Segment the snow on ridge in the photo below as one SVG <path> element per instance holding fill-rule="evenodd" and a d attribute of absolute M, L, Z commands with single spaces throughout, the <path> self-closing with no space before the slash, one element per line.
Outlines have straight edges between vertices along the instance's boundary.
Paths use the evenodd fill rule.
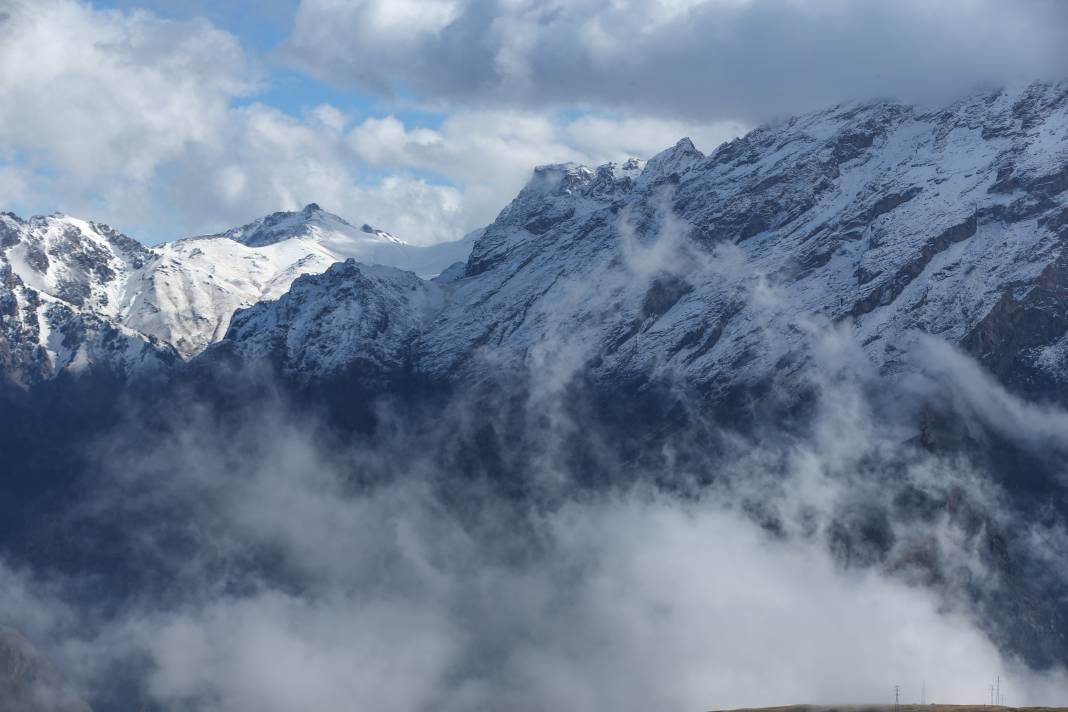
<path fill-rule="evenodd" d="M 0 302 L 8 291 L 14 305 L 21 305 L 18 328 L 11 327 L 11 339 L 18 341 L 22 360 L 35 363 L 36 378 L 89 365 L 95 359 L 69 335 L 74 327 L 49 322 L 53 317 L 68 325 L 73 320 L 100 326 L 81 329 L 86 335 L 102 328 L 151 349 L 175 349 L 182 358 L 190 358 L 224 336 L 234 311 L 283 295 L 300 275 L 319 273 L 352 256 L 364 263 L 398 265 L 430 278 L 456 262 L 466 260 L 472 239 L 428 247 L 411 246 L 388 232 L 368 226 L 358 228 L 312 203 L 300 211 L 275 213 L 217 235 L 203 235 L 147 247 L 101 223 L 83 220 L 59 213 L 22 219 L 12 213 L 0 213 Z M 11 371 L 14 367 L 0 361 L 0 370 Z"/>
<path fill-rule="evenodd" d="M 600 373 L 613 380 L 672 369 L 716 388 L 769 375 L 801 347 L 799 332 L 788 327 L 801 318 L 850 323 L 873 364 L 891 370 L 902 367 L 902 347 L 915 329 L 938 335 L 996 364 L 1012 362 L 1022 383 L 1032 376 L 1068 392 L 1068 366 L 1049 366 L 1062 354 L 1068 322 L 1048 305 L 1057 304 L 1056 288 L 1068 268 L 1060 258 L 1068 208 L 1068 85 L 1038 85 L 1021 94 L 982 92 L 935 112 L 888 102 L 858 102 L 761 127 L 704 155 L 684 138 L 643 165 L 589 167 L 573 163 L 542 166 L 476 242 L 465 270 L 439 281 L 446 293 L 446 307 L 418 329 L 411 351 L 420 357 L 413 367 L 432 378 L 466 379 L 495 371 L 485 364 L 522 364 L 544 350 L 565 347 L 588 353 Z M 288 341 L 292 370 L 311 380 L 321 376 L 310 353 L 344 353 L 355 363 L 366 348 L 383 354 L 381 344 L 355 342 L 321 330 Z M 1041 340 L 1016 356 L 995 353 L 1016 343 L 1010 332 L 1019 319 L 1035 319 L 1027 338 Z M 772 304 L 749 303 L 745 297 L 761 279 L 776 296 Z M 721 245 L 737 264 L 720 270 L 708 267 Z M 305 303 L 312 312 L 328 305 Z M 778 341 L 761 343 L 772 332 Z"/>
<path fill-rule="evenodd" d="M 754 342 L 759 315 L 738 300 L 752 274 L 762 274 L 783 296 L 785 312 L 851 323 L 873 362 L 891 368 L 901 360 L 898 345 L 911 329 L 925 330 L 982 353 L 1005 325 L 1044 311 L 1056 298 L 1049 290 L 1068 269 L 1059 260 L 1068 202 L 1068 85 L 1034 85 L 1022 93 L 983 92 L 936 111 L 879 101 L 842 106 L 765 125 L 704 155 L 685 138 L 644 163 L 636 160 L 593 168 L 573 163 L 542 166 L 492 224 L 456 243 L 416 248 L 371 225 L 355 226 L 311 203 L 298 212 L 277 213 L 224 233 L 145 249 L 97 224 L 0 215 L 0 268 L 20 281 L 20 303 L 29 311 L 28 289 L 50 293 L 70 306 L 160 337 L 188 358 L 224 336 L 234 310 L 252 307 L 261 315 L 274 309 L 300 275 L 322 273 L 343 258 L 408 269 L 425 278 L 463 261 L 434 283 L 446 300 L 434 319 L 416 328 L 418 344 L 373 345 L 379 354 L 416 352 L 426 373 L 455 379 L 478 370 L 473 363 L 491 352 L 497 363 L 521 363 L 561 322 L 582 333 L 585 346 L 610 345 L 597 367 L 617 375 L 677 367 L 698 382 L 726 382 L 773 367 L 782 353 Z M 315 353 L 353 359 L 371 345 L 344 331 L 344 310 L 306 300 L 303 307 L 334 309 L 336 331 L 306 330 L 286 347 L 315 378 Z M 393 304 L 394 288 L 368 270 L 331 271 L 321 286 L 342 272 L 373 293 L 344 293 L 357 306 Z M 1051 340 L 1029 346 L 1049 373 L 1063 350 L 1057 313 L 1031 330 Z M 711 276 L 699 268 L 720 245 L 731 245 L 745 268 Z M 79 249 L 54 259 L 39 245 L 68 238 Z M 323 287 L 315 299 L 340 300 L 341 296 Z M 45 237 L 33 244 L 22 236 L 33 229 Z M 791 349 L 789 332 L 775 349 Z M 667 232 L 674 244 L 657 246 Z"/>

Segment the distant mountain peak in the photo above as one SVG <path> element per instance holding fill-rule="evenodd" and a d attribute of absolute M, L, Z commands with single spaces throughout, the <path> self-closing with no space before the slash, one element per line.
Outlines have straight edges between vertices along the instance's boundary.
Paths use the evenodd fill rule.
<path fill-rule="evenodd" d="M 646 163 L 641 176 L 646 183 L 654 183 L 669 178 L 674 175 L 680 175 L 704 159 L 705 155 L 699 151 L 687 136 L 678 141 L 671 147 L 657 154 Z"/>
<path fill-rule="evenodd" d="M 99 365 L 124 374 L 147 363 L 162 367 L 180 357 L 189 359 L 223 336 L 234 310 L 282 296 L 299 275 L 322 272 L 337 262 L 351 257 L 363 263 L 394 265 L 430 278 L 470 254 L 471 239 L 427 247 L 408 245 L 390 233 L 366 224 L 360 229 L 311 202 L 298 211 L 279 211 L 219 234 L 199 236 L 147 247 L 102 223 L 76 218 L 60 212 L 23 218 L 8 212 L 0 213 L 0 381 L 26 385 L 50 379 L 61 371 L 74 371 Z"/>
<path fill-rule="evenodd" d="M 669 151 L 677 153 L 695 154 L 699 156 L 703 155 L 696 147 L 689 137 L 681 137 Z"/>
<path fill-rule="evenodd" d="M 400 245 L 405 245 L 405 242 L 391 233 L 374 227 L 366 223 L 365 223 L 360 228 L 361 232 L 375 236 L 386 240 L 392 243 Z"/>
<path fill-rule="evenodd" d="M 324 224 L 341 229 L 347 228 L 352 229 L 351 225 L 341 217 L 323 210 L 315 203 L 309 203 L 301 211 L 283 211 L 275 212 L 246 224 L 209 237 L 226 237 L 251 247 L 261 247 L 295 237 L 308 236 L 312 231 L 310 226 Z"/>
<path fill-rule="evenodd" d="M 537 166 L 529 182 L 476 242 L 457 289 L 464 296 L 417 330 L 421 371 L 452 379 L 478 376 L 488 340 L 500 363 L 520 363 L 553 324 L 579 325 L 610 344 L 596 362 L 609 381 L 668 363 L 704 383 L 759 379 L 777 367 L 771 354 L 765 355 L 752 326 L 762 318 L 754 305 L 738 305 L 752 275 L 774 275 L 787 310 L 852 321 L 873 363 L 902 368 L 899 344 L 914 328 L 940 335 L 988 359 L 991 365 L 1014 364 L 1001 376 L 1063 389 L 1068 381 L 1068 320 L 1047 305 L 1060 303 L 1061 247 L 1068 228 L 1068 172 L 1062 159 L 1068 118 L 1068 84 L 1018 95 L 977 95 L 937 113 L 881 102 L 814 112 L 757 129 L 706 156 L 684 137 L 642 165 L 637 161 L 591 168 L 574 162 Z M 621 214 L 642 244 L 654 244 L 670 225 L 657 216 L 669 195 L 671 215 L 684 226 L 669 277 L 631 273 L 632 246 L 620 236 Z M 692 257 L 727 242 L 737 245 L 749 268 L 709 280 Z M 573 290 L 601 281 L 621 287 L 603 300 L 574 298 Z M 333 334 L 317 331 L 299 353 L 336 353 Z M 1033 321 L 1023 350 L 1009 313 Z M 354 364 L 362 348 L 380 345 L 350 343 Z M 988 334 L 1001 333 L 995 358 Z M 409 345 L 398 345 L 395 353 L 411 355 Z M 322 290 L 332 300 L 344 290 Z M 354 300 L 371 298 L 352 290 Z"/>

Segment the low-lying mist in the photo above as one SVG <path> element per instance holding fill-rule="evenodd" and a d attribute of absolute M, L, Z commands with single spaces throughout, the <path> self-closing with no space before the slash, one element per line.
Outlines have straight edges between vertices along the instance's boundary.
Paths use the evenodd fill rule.
<path fill-rule="evenodd" d="M 259 373 L 219 376 L 246 382 L 236 399 L 205 388 L 174 388 L 160 401 L 132 403 L 120 424 L 94 438 L 75 492 L 38 525 L 35 549 L 0 566 L 0 624 L 14 625 L 44 649 L 95 709 L 244 710 L 692 710 L 795 703 L 889 703 L 898 684 L 906 701 L 960 702 L 982 702 L 996 674 L 1008 705 L 1052 704 L 1068 695 L 1062 640 L 1068 540 L 1064 525 L 1062 459 L 1068 444 L 1068 412 L 1019 400 L 951 346 L 919 333 L 903 349 L 907 370 L 877 373 L 847 327 L 818 319 L 784 324 L 773 287 L 754 279 L 748 296 L 762 308 L 770 349 L 785 329 L 804 344 L 803 370 L 791 374 L 802 403 L 741 426 L 664 373 L 643 386 L 622 385 L 592 394 L 583 380 L 583 335 L 561 320 L 560 337 L 532 348 L 527 371 L 428 400 L 374 398 L 354 391 L 351 407 L 373 412 L 374 428 L 341 428 L 328 409 Z M 630 245 L 626 246 L 647 281 L 687 265 L 671 248 Z M 733 270 L 728 246 L 709 269 Z M 577 288 L 567 297 L 580 304 L 591 288 Z"/>
<path fill-rule="evenodd" d="M 659 439 L 659 472 L 641 472 L 611 456 L 596 423 L 571 423 L 556 395 L 538 395 L 507 406 L 457 399 L 421 420 L 383 406 L 375 433 L 342 435 L 318 412 L 270 389 L 246 407 L 227 408 L 201 403 L 137 414 L 99 440 L 81 499 L 57 526 L 79 554 L 66 571 L 6 569 L 0 616 L 41 644 L 100 709 L 290 710 L 295 709 L 701 709 L 801 702 L 881 702 L 898 683 L 909 700 L 925 680 L 928 701 L 980 701 L 991 677 L 999 673 L 1011 704 L 1056 702 L 1068 691 L 1068 678 L 1059 667 L 1037 672 L 993 642 L 999 626 L 982 621 L 984 593 L 1005 585 L 989 555 L 988 531 L 1023 527 L 1033 560 L 1063 565 L 1064 530 L 1016 520 L 996 480 L 959 455 L 935 455 L 909 442 L 906 422 L 894 422 L 865 396 L 871 385 L 843 372 L 825 382 L 804 433 L 763 428 L 757 438 L 719 430 L 713 447 L 701 448 L 700 428 Z M 962 370 L 968 382 L 946 384 L 978 423 L 991 399 L 1012 404 L 988 412 L 1012 427 L 1040 414 L 1001 391 L 977 370 Z M 959 367 L 962 356 L 939 344 L 923 352 L 928 362 Z M 491 455 L 511 438 L 516 453 L 538 453 L 522 464 Z M 897 390 L 915 399 L 934 384 L 917 380 Z M 485 462 L 503 462 L 499 482 Z"/>

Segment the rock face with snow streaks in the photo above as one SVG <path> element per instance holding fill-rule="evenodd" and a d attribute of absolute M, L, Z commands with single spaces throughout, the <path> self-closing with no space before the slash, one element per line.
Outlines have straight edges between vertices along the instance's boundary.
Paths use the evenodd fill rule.
<path fill-rule="evenodd" d="M 284 365 L 293 375 L 315 371 L 326 377 L 357 366 L 376 376 L 390 376 L 403 372 L 409 364 L 410 348 L 424 322 L 441 309 L 442 287 L 437 283 L 422 280 L 413 273 L 389 267 L 362 265 L 351 259 L 331 266 L 325 273 L 302 278 L 280 299 L 240 311 L 231 324 L 228 337 L 242 357 L 250 360 L 264 358 Z"/>
<path fill-rule="evenodd" d="M 121 373 L 188 360 L 226 336 L 228 351 L 251 363 L 267 355 L 298 381 L 321 381 L 349 367 L 372 379 L 402 370 L 424 379 L 456 385 L 536 363 L 613 382 L 665 377 L 716 393 L 797 371 L 811 356 L 802 347 L 813 323 L 848 324 L 875 367 L 890 371 L 906 368 L 907 346 L 919 330 L 964 347 L 1013 389 L 1063 400 L 1068 396 L 1065 240 L 1068 230 L 1068 85 L 1035 84 L 1021 91 L 977 93 L 938 111 L 882 102 L 842 106 L 764 126 L 705 155 L 686 139 L 649 160 L 589 167 L 572 164 L 543 166 L 491 225 L 452 245 L 417 248 L 371 226 L 356 227 L 312 204 L 297 212 L 277 213 L 224 233 L 146 248 L 105 226 L 59 215 L 24 221 L 6 213 L 0 220 L 0 365 L 9 380 L 29 384 L 93 364 Z M 355 266 L 326 270 L 344 258 L 414 271 L 407 276 Z M 370 306 L 390 328 L 367 329 Z M 435 280 L 425 279 L 457 261 L 465 263 Z M 309 328 L 322 314 L 330 314 L 329 328 Z M 402 283 L 419 304 L 398 298 Z"/>
<path fill-rule="evenodd" d="M 972 352 L 1003 381 L 1030 394 L 1068 396 L 1068 329 L 1064 255 L 1068 224 L 1068 85 L 1036 84 L 1019 93 L 979 93 L 938 111 L 882 102 L 844 106 L 765 126 L 704 156 L 686 139 L 648 161 L 590 168 L 570 164 L 543 167 L 475 243 L 462 277 L 440 285 L 442 294 L 419 327 L 388 335 L 400 340 L 385 352 L 406 354 L 412 369 L 427 377 L 462 383 L 494 369 L 520 367 L 538 359 L 587 368 L 608 381 L 662 373 L 715 391 L 800 367 L 806 322 L 848 323 L 873 363 L 888 371 L 903 368 L 904 348 L 916 330 L 935 334 Z M 323 379 L 345 358 L 354 363 L 382 350 L 381 335 L 365 345 L 342 320 L 335 327 L 291 339 L 284 367 L 305 380 Z M 329 280 L 373 301 L 386 286 L 356 284 L 350 272 L 336 271 L 317 282 L 324 299 L 334 299 Z M 256 341 L 246 328 L 228 335 L 234 341 Z M 304 306 L 311 314 L 325 307 L 309 300 Z M 320 364 L 314 354 L 331 354 Z"/>
<path fill-rule="evenodd" d="M 57 215 L 22 220 L 9 213 L 0 214 L 0 373 L 9 381 L 23 385 L 37 384 L 65 371 L 76 372 L 94 366 L 122 375 L 136 369 L 165 367 L 177 359 L 174 350 L 165 343 L 124 326 L 118 318 L 128 294 L 128 278 L 151 262 L 154 255 L 146 248 L 106 226 Z"/>
<path fill-rule="evenodd" d="M 51 662 L 44 657 L 24 636 L 12 629 L 0 625 L 0 712 L 92 712 L 89 708 L 64 681 Z"/>

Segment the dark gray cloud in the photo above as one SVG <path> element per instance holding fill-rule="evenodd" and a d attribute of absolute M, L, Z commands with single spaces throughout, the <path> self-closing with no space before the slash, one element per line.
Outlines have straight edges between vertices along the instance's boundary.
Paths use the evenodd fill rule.
<path fill-rule="evenodd" d="M 346 86 L 451 103 L 515 104 L 534 107 L 578 105 L 709 120 L 759 121 L 776 114 L 800 112 L 851 99 L 879 96 L 922 101 L 949 98 L 978 84 L 996 84 L 1064 77 L 1068 71 L 1068 6 L 1054 0 L 947 0 L 935 3 L 918 0 L 891 2 L 776 0 L 687 0 L 651 2 L 505 2 L 497 0 L 439 0 L 428 2 L 303 0 L 285 50 L 291 59 L 322 79 Z"/>

